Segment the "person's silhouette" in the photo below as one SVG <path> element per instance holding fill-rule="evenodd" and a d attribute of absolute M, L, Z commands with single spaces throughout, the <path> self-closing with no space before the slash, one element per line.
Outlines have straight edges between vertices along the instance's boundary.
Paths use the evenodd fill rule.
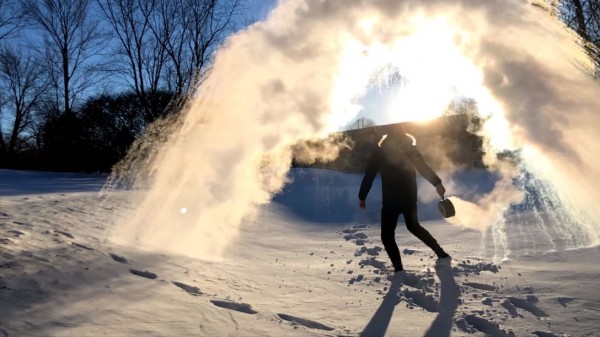
<path fill-rule="evenodd" d="M 403 213 L 407 229 L 435 252 L 439 259 L 450 259 L 449 255 L 444 251 L 430 233 L 419 224 L 417 213 L 417 195 L 416 170 L 435 187 L 440 197 L 444 198 L 445 188 L 441 180 L 425 161 L 414 143 L 414 138 L 406 134 L 400 125 L 396 125 L 392 131 L 382 140 L 368 162 L 358 195 L 360 208 L 366 208 L 366 199 L 377 173 L 381 173 L 383 203 L 381 211 L 381 238 L 385 249 L 396 271 L 402 271 L 403 267 L 398 247 L 395 240 L 395 231 L 399 215 Z"/>

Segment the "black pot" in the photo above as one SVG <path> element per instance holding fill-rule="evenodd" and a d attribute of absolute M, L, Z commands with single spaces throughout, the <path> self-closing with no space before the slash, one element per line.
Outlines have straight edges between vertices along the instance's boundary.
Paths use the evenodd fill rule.
<path fill-rule="evenodd" d="M 438 204 L 438 208 L 441 214 L 444 218 L 448 218 L 453 216 L 456 214 L 454 206 L 450 200 L 448 199 L 442 199 Z"/>

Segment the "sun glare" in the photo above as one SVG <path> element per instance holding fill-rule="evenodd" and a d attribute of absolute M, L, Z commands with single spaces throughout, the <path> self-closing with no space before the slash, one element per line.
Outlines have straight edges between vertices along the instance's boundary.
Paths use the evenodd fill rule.
<path fill-rule="evenodd" d="M 372 82 L 374 74 L 383 69 L 394 69 L 400 77 L 389 89 L 390 93 L 381 106 L 384 111 L 364 111 L 365 114 L 376 113 L 383 117 L 379 124 L 406 122 L 427 122 L 445 114 L 450 103 L 460 97 L 468 97 L 476 100 L 479 112 L 484 118 L 483 131 L 487 139 L 488 145 L 497 150 L 513 148 L 509 124 L 504 117 L 502 107 L 483 84 L 484 78 L 481 70 L 465 55 L 469 50 L 470 33 L 461 30 L 443 18 L 434 18 L 414 17 L 414 34 L 399 36 L 396 40 L 383 44 L 376 40 L 366 44 L 349 36 L 345 42 L 345 49 L 339 65 L 339 70 L 331 96 L 331 113 L 328 121 L 329 131 L 338 130 L 365 108 L 359 103 L 370 85 L 378 85 Z M 370 17 L 359 22 L 360 27 L 368 31 L 374 30 L 378 23 L 376 19 Z"/>
<path fill-rule="evenodd" d="M 396 93 L 387 106 L 386 114 L 390 122 L 416 121 L 421 122 L 428 121 L 444 114 L 450 102 L 457 96 L 463 96 L 470 97 L 469 93 L 478 85 L 482 83 L 482 74 L 464 54 L 457 43 L 464 43 L 464 33 L 455 28 L 442 18 L 432 20 L 417 19 L 415 24 L 418 28 L 414 34 L 398 41 L 394 47 L 398 56 L 394 61 L 394 66 L 398 68 L 403 79 L 402 85 L 396 88 Z"/>
<path fill-rule="evenodd" d="M 355 39 L 348 38 L 345 44 L 345 48 L 344 53 L 339 63 L 339 71 L 330 97 L 331 113 L 328 117 L 327 125 L 329 125 L 327 132 L 336 131 L 341 127 L 345 125 L 362 110 L 362 106 L 358 102 L 360 97 L 364 95 L 366 88 L 374 63 L 370 53 L 364 45 Z"/>

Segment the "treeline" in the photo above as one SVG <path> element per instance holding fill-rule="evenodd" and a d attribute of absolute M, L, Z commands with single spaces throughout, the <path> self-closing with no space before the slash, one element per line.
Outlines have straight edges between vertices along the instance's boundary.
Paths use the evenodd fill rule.
<path fill-rule="evenodd" d="M 228 35 L 240 27 L 244 20 L 243 0 L 0 0 L 0 167 L 70 171 L 106 171 L 125 154 L 132 142 L 156 119 L 178 111 L 185 97 L 194 92 L 208 69 L 214 53 Z"/>

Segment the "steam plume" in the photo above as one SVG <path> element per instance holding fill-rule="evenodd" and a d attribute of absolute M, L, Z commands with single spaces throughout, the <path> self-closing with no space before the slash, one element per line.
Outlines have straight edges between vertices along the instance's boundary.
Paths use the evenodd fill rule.
<path fill-rule="evenodd" d="M 600 190 L 591 188 L 600 179 L 599 102 L 595 97 L 599 86 L 575 67 L 586 60 L 572 35 L 552 18 L 527 3 L 503 0 L 474 1 L 322 0 L 290 0 L 280 2 L 265 22 L 259 22 L 231 37 L 216 56 L 213 69 L 191 101 L 167 142 L 156 148 L 150 164 L 150 184 L 135 204 L 134 212 L 119 225 L 114 237 L 127 242 L 135 240 L 146 245 L 202 257 L 219 257 L 238 234 L 240 224 L 255 213 L 256 206 L 269 202 L 272 194 L 283 187 L 291 161 L 292 146 L 299 140 L 321 137 L 352 119 L 361 109 L 359 98 L 365 94 L 369 80 L 379 69 L 391 64 L 412 75 L 416 84 L 410 97 L 424 97 L 421 101 L 431 112 L 441 114 L 448 103 L 447 85 L 463 86 L 480 104 L 480 110 L 490 115 L 492 123 L 482 130 L 492 150 L 506 146 L 523 148 L 525 157 L 538 172 L 554 182 L 562 195 L 592 219 L 598 219 L 600 213 L 594 202 L 600 199 Z M 515 199 L 502 183 L 495 195 L 481 201 L 480 208 L 487 209 L 486 201 L 499 206 Z M 411 119 L 401 113 L 415 111 L 414 100 L 407 99 L 397 102 L 397 121 Z M 592 241 L 598 242 L 598 222 L 587 221 L 585 225 Z M 179 212 L 184 206 L 188 213 Z"/>

